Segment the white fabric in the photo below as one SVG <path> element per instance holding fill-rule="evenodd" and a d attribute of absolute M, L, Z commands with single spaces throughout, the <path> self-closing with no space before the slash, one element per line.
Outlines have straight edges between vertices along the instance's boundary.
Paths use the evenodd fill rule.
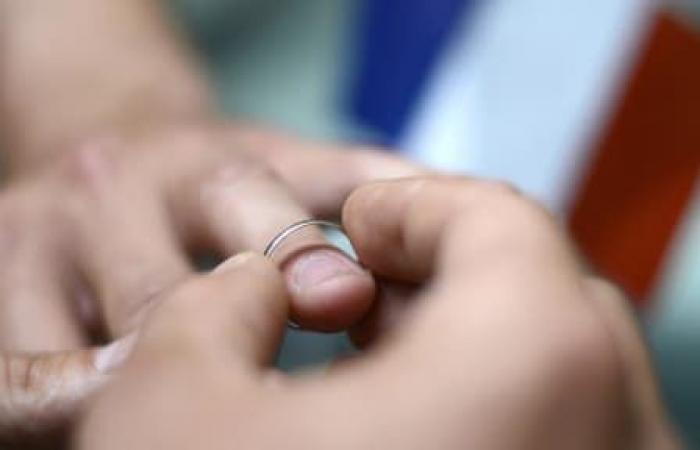
<path fill-rule="evenodd" d="M 654 7 L 651 2 L 636 0 L 490 0 L 485 2 L 473 28 L 466 24 L 457 34 L 438 69 L 402 146 L 411 157 L 443 169 L 509 180 L 557 211 L 565 209 L 572 182 L 586 163 L 585 151 L 606 117 L 617 87 L 644 37 Z"/>

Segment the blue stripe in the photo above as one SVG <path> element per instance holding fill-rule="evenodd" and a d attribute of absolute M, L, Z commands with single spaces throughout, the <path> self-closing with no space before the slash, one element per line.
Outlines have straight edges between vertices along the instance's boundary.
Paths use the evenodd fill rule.
<path fill-rule="evenodd" d="M 358 69 L 351 94 L 350 107 L 351 113 L 362 124 L 379 133 L 387 143 L 393 143 L 399 138 L 436 61 L 456 25 L 462 22 L 463 15 L 470 11 L 476 0 L 365 0 L 360 22 L 358 53 L 357 57 Z"/>

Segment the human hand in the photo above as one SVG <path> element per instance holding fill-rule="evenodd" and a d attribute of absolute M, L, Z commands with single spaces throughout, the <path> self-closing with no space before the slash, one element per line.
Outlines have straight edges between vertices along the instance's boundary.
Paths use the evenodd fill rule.
<path fill-rule="evenodd" d="M 493 183 L 454 178 L 403 180 L 373 184 L 355 191 L 344 207 L 344 225 L 363 263 L 382 279 L 418 288 L 389 291 L 357 332 L 364 339 L 378 331 L 384 331 L 369 352 L 326 373 L 284 377 L 268 367 L 280 341 L 289 305 L 282 276 L 269 261 L 255 255 L 242 255 L 170 293 L 146 324 L 131 360 L 89 411 L 78 436 L 78 447 L 92 450 L 169 448 L 340 449 L 377 448 L 385 449 L 468 448 L 491 449 L 534 448 L 538 449 L 675 448 L 643 344 L 617 290 L 582 271 L 563 231 L 544 210 L 510 190 Z"/>
<path fill-rule="evenodd" d="M 291 222 L 308 217 L 338 215 L 343 199 L 356 184 L 372 178 L 412 173 L 417 169 L 389 155 L 362 149 L 331 149 L 247 127 L 208 123 L 191 125 L 190 129 L 168 129 L 132 137 L 108 138 L 91 141 L 38 170 L 11 179 L 0 199 L 0 299 L 0 347 L 3 352 L 4 379 L 0 389 L 0 442 L 22 430 L 39 434 L 70 417 L 82 398 L 103 382 L 106 374 L 128 354 L 129 339 L 101 350 L 88 346 L 126 336 L 138 328 L 144 313 L 161 292 L 194 274 L 189 257 L 207 251 L 226 257 L 244 250 L 261 250 L 274 235 Z M 375 294 L 372 276 L 327 244 L 320 234 L 310 234 L 281 248 L 277 255 L 292 296 L 290 316 L 305 328 L 326 331 L 345 329 L 365 314 Z"/>

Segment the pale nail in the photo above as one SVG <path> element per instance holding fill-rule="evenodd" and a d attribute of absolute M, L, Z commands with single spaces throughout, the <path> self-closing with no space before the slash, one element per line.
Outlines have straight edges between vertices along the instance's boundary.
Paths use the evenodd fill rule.
<path fill-rule="evenodd" d="M 332 279 L 347 276 L 365 276 L 364 271 L 355 263 L 335 250 L 318 250 L 302 256 L 295 260 L 291 268 L 291 275 L 293 288 L 299 292 L 312 288 Z"/>

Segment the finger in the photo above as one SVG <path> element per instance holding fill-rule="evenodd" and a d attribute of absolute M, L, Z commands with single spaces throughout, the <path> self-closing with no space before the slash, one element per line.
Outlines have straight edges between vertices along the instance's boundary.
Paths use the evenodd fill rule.
<path fill-rule="evenodd" d="M 435 300 L 427 302 L 424 309 L 432 313 L 422 315 L 420 334 L 435 340 L 432 345 L 441 345 L 450 340 L 482 339 L 478 332 L 497 340 L 497 330 L 510 328 L 509 338 L 523 348 L 529 339 L 533 351 L 540 351 L 533 341 L 544 336 L 565 335 L 574 331 L 560 329 L 570 320 L 575 321 L 583 336 L 595 335 L 600 327 L 582 293 L 577 263 L 566 239 L 554 221 L 541 209 L 508 188 L 481 181 L 462 178 L 425 178 L 421 179 L 381 182 L 358 189 L 345 204 L 344 224 L 362 262 L 381 277 L 406 282 L 433 281 L 425 296 Z M 533 327 L 542 333 L 532 333 Z"/>
<path fill-rule="evenodd" d="M 376 148 L 309 141 L 279 132 L 275 132 L 250 125 L 237 124 L 231 128 L 232 139 L 241 143 L 275 170 L 295 195 L 315 217 L 338 217 L 343 202 L 353 189 L 369 181 L 423 175 L 427 174 L 428 170 L 408 160 L 396 156 L 389 151 Z"/>
<path fill-rule="evenodd" d="M 409 327 L 401 327 L 401 339 L 394 340 L 392 350 L 376 360 L 377 373 L 396 376 L 413 385 L 412 395 L 432 399 L 466 399 L 477 410 L 488 409 L 496 397 L 507 391 L 511 407 L 494 409 L 493 421 L 508 420 L 514 410 L 527 410 L 537 404 L 531 427 L 540 421 L 575 431 L 589 447 L 600 447 L 601 438 L 617 433 L 618 419 L 623 416 L 619 394 L 620 381 L 618 363 L 605 328 L 584 294 L 577 262 L 563 233 L 547 213 L 507 187 L 467 178 L 426 178 L 379 183 L 358 189 L 347 202 L 344 212 L 344 224 L 363 263 L 383 276 L 402 281 L 428 281 Z M 570 401 L 576 405 L 575 410 L 565 410 L 560 406 Z"/>
<path fill-rule="evenodd" d="M 0 384 L 0 441 L 6 442 L 12 439 L 28 438 L 38 434 L 45 435 L 49 431 L 65 424 L 77 411 L 79 407 L 89 395 L 106 382 L 111 373 L 125 362 L 133 344 L 133 336 L 101 348 L 91 348 L 66 352 L 27 354 L 5 354 L 0 357 L 0 376 L 3 380 Z"/>
<path fill-rule="evenodd" d="M 268 393 L 277 396 L 277 391 L 284 389 L 269 366 L 277 352 L 284 332 L 288 308 L 288 300 L 283 278 L 273 263 L 261 256 L 247 253 L 232 258 L 209 274 L 195 276 L 172 291 L 151 312 L 143 328 L 132 357 L 113 385 L 95 402 L 78 434 L 80 448 L 96 448 L 101 443 L 112 443 L 114 448 L 134 448 L 140 445 L 173 448 L 168 442 L 175 443 L 175 447 L 188 448 L 201 446 L 203 438 L 213 444 L 218 434 L 201 433 L 202 429 L 216 430 L 217 417 L 223 418 L 224 429 L 230 429 L 232 417 L 240 412 L 250 417 L 250 411 L 244 411 L 248 398 L 261 411 Z M 149 417 L 156 421 L 138 421 L 138 417 Z M 236 429 L 243 423 L 234 419 Z M 187 424 L 185 428 L 178 428 L 177 423 Z"/>
<path fill-rule="evenodd" d="M 388 279 L 409 282 L 422 282 L 432 273 L 435 263 L 435 258 L 448 221 L 457 215 L 461 206 L 454 198 L 454 191 L 449 191 L 451 183 L 425 179 L 412 179 L 404 181 L 370 183 L 356 190 L 346 201 L 343 211 L 343 224 L 361 260 L 377 274 Z M 383 214 L 375 214 L 379 210 Z"/>
<path fill-rule="evenodd" d="M 634 429 L 638 434 L 634 448 L 663 449 L 674 449 L 681 448 L 662 399 L 661 392 L 650 354 L 642 333 L 634 318 L 634 313 L 622 292 L 609 283 L 599 279 L 589 278 L 584 283 L 596 309 L 604 320 L 613 337 L 623 364 L 628 392 L 627 398 L 631 404 L 631 408 L 636 421 Z"/>
<path fill-rule="evenodd" d="M 111 148 L 100 144 L 84 149 L 76 177 L 84 210 L 78 211 L 79 239 L 78 257 L 88 283 L 101 306 L 105 322 L 112 335 L 121 336 L 136 327 L 149 303 L 157 294 L 191 273 L 191 268 L 168 223 L 164 205 L 153 186 L 125 171 L 111 155 Z"/>
<path fill-rule="evenodd" d="M 179 202 L 179 220 L 189 220 L 197 235 L 205 235 L 215 248 L 223 249 L 223 254 L 230 255 L 247 250 L 262 251 L 277 234 L 291 224 L 310 216 L 269 169 L 255 165 L 248 167 L 237 166 L 221 172 L 213 178 L 199 181 L 202 186 L 182 186 L 187 190 L 176 197 L 182 199 L 200 192 L 192 202 Z M 368 309 L 374 295 L 374 283 L 371 276 L 341 252 L 330 245 L 318 228 L 311 227 L 293 235 L 275 252 L 275 259 L 283 269 L 292 297 L 292 318 L 304 327 L 324 331 L 333 331 L 346 328 L 360 318 Z"/>
<path fill-rule="evenodd" d="M 438 270 L 455 274 L 457 278 L 467 269 L 492 268 L 495 260 L 485 264 L 484 257 L 512 260 L 522 264 L 522 256 L 542 259 L 546 266 L 533 266 L 539 269 L 562 263 L 559 273 L 564 270 L 577 277 L 578 271 L 568 243 L 555 222 L 545 211 L 507 186 L 497 183 L 461 177 L 420 178 L 372 183 L 356 190 L 346 202 L 343 213 L 343 223 L 362 261 L 383 276 L 408 282 L 424 281 Z"/>
<path fill-rule="evenodd" d="M 66 267 L 65 261 L 61 260 L 52 241 L 37 228 L 32 226 L 20 227 L 16 217 L 3 222 L 3 228 L 0 232 L 0 264 L 3 268 L 0 272 L 0 349 L 7 351 L 29 352 L 44 351 L 62 351 L 81 347 L 85 340 L 75 313 L 68 300 L 65 271 Z"/>
<path fill-rule="evenodd" d="M 182 363 L 192 369 L 211 362 L 231 364 L 242 373 L 257 372 L 272 362 L 278 350 L 284 331 L 288 308 L 288 299 L 281 275 L 271 262 L 261 256 L 250 253 L 242 253 L 226 261 L 211 273 L 186 283 L 173 292 L 155 309 L 134 355 L 134 363 L 146 368 L 156 364 L 163 364 L 166 368 L 175 363 Z"/>

